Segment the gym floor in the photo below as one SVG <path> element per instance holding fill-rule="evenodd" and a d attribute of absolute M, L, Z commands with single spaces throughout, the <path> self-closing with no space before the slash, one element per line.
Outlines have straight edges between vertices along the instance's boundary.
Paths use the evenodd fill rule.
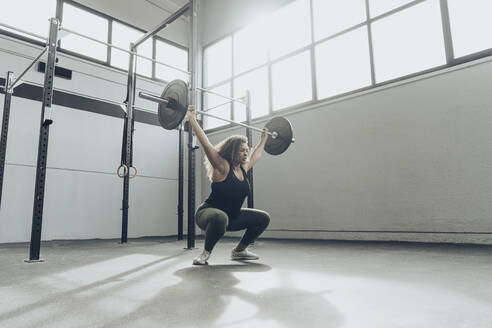
<path fill-rule="evenodd" d="M 46 262 L 31 264 L 23 263 L 21 259 L 28 256 L 28 244 L 0 244 L 0 327 L 255 327 L 492 327 L 492 246 L 410 243 L 285 240 L 260 239 L 252 248 L 262 257 L 258 262 L 235 262 L 229 260 L 230 251 L 237 240 L 233 238 L 225 238 L 218 243 L 207 266 L 191 266 L 192 258 L 201 251 L 203 240 L 197 240 L 197 250 L 184 250 L 186 242 L 167 239 L 143 238 L 121 245 L 115 240 L 65 241 L 43 243 L 41 256 Z"/>

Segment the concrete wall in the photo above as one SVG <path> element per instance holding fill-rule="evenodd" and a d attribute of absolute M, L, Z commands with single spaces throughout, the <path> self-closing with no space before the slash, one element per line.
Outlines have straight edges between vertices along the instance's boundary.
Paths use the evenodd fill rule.
<path fill-rule="evenodd" d="M 293 124 L 296 141 L 283 155 L 275 157 L 265 154 L 254 170 L 255 206 L 271 213 L 273 222 L 264 236 L 284 238 L 307 238 L 492 243 L 492 115 L 490 95 L 492 91 L 492 63 L 490 58 L 345 98 L 285 114 Z M 206 24 L 203 37 L 204 44 L 216 40 L 241 26 L 234 19 L 244 22 L 243 15 L 254 11 L 254 3 L 250 7 L 240 1 L 206 0 Z M 210 134 L 211 142 L 216 143 L 231 134 L 245 134 L 242 128 Z M 208 179 L 202 174 L 202 194 L 205 199 L 210 192 Z M 220 8 L 221 22 L 214 14 Z M 257 122 L 261 128 L 266 122 Z"/>
<path fill-rule="evenodd" d="M 50 137 L 42 235 L 43 240 L 64 239 L 120 238 L 121 234 L 121 209 L 123 182 L 114 174 L 120 163 L 123 122 L 120 118 L 53 105 L 53 123 L 50 129 Z M 136 122 L 134 138 L 134 162 L 139 174 L 130 184 L 129 237 L 177 235 L 178 144 L 178 131 L 167 131 L 158 126 Z M 0 243 L 30 241 L 41 102 L 13 96 L 7 150 L 2 205 L 0 211 Z M 58 53 L 59 65 L 73 70 L 72 81 L 55 78 L 54 87 L 120 102 L 126 98 L 126 73 L 88 62 L 82 62 Z M 18 74 L 31 62 L 27 57 L 34 57 L 41 51 L 38 47 L 0 35 L 0 73 L 4 78 L 8 70 Z M 137 89 L 161 94 L 164 85 L 140 77 L 137 82 Z M 26 80 L 43 83 L 43 74 L 31 70 L 25 77 Z M 157 110 L 157 104 L 138 99 L 136 105 L 153 110 Z M 4 95 L 0 95 L 2 112 Z"/>

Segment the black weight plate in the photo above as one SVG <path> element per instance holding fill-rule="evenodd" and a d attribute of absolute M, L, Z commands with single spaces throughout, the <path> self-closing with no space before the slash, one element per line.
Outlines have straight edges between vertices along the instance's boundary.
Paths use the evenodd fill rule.
<path fill-rule="evenodd" d="M 167 84 L 161 96 L 161 97 L 169 100 L 169 104 L 160 103 L 158 107 L 158 117 L 160 125 L 167 130 L 171 130 L 177 128 L 185 117 L 188 106 L 188 85 L 182 80 L 173 80 Z"/>
<path fill-rule="evenodd" d="M 264 148 L 266 152 L 272 155 L 277 155 L 281 154 L 289 147 L 292 142 L 293 134 L 292 127 L 290 121 L 283 117 L 274 117 L 264 126 L 268 128 L 269 132 L 277 132 L 277 137 L 273 138 L 270 134 L 268 137 Z"/>

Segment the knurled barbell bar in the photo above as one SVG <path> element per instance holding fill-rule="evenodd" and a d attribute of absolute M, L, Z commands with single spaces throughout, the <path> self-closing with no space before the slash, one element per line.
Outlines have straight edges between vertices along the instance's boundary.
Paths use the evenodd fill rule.
<path fill-rule="evenodd" d="M 173 80 L 167 84 L 161 96 L 154 95 L 144 92 L 139 92 L 139 97 L 159 103 L 158 112 L 158 117 L 160 125 L 164 128 L 170 130 L 177 128 L 181 123 L 185 117 L 188 110 L 188 87 L 187 83 L 181 80 Z M 268 130 L 268 138 L 264 148 L 267 153 L 274 155 L 278 155 L 284 152 L 291 144 L 295 142 L 290 121 L 283 117 L 278 116 L 271 119 L 265 126 Z M 220 117 L 204 111 L 196 110 L 196 113 L 208 116 L 237 125 L 245 127 L 256 131 L 263 132 L 262 129 L 245 124 Z"/>

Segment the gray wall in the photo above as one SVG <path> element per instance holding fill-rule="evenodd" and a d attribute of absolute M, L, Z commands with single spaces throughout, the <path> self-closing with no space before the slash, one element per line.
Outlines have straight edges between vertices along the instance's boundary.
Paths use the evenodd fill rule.
<path fill-rule="evenodd" d="M 120 238 L 121 234 L 121 219 L 122 181 L 114 174 L 120 163 L 123 120 L 119 118 L 53 105 L 53 123 L 50 129 L 50 138 L 42 236 L 43 240 L 64 239 Z M 136 122 L 134 140 L 134 164 L 138 169 L 139 176 L 132 180 L 130 186 L 129 237 L 177 235 L 177 216 L 178 132 L 165 130 L 157 126 Z M 30 241 L 32 213 L 41 103 L 36 101 L 13 97 L 8 141 L 2 206 L 0 210 L 0 243 Z M 55 87 L 121 102 L 126 98 L 126 74 L 97 64 L 73 60 L 69 56 L 58 53 L 59 65 L 74 70 L 72 81 L 55 78 Z M 26 57 L 33 57 L 40 52 L 40 48 L 0 35 L 0 72 L 3 78 L 8 70 L 18 74 L 31 62 Z M 144 78 L 139 78 L 136 85 L 139 90 L 161 93 L 163 85 Z M 33 70 L 26 75 L 25 79 L 42 83 L 44 75 Z M 156 104 L 139 99 L 135 105 L 156 111 Z M 183 33 L 176 31 L 177 41 L 181 42 Z M 3 95 L 0 95 L 0 114 L 3 109 Z"/>
<path fill-rule="evenodd" d="M 271 213 L 272 223 L 265 235 L 269 237 L 454 242 L 492 243 L 492 113 L 490 102 L 492 79 L 492 62 L 488 58 L 479 61 L 352 96 L 285 114 L 293 124 L 296 143 L 283 155 L 275 157 L 265 154 L 255 168 L 255 206 Z M 227 22 L 221 25 L 214 18 L 212 10 L 208 11 L 205 40 L 215 40 L 238 28 L 232 21 L 244 11 L 249 12 L 237 1 L 230 1 L 238 5 L 224 6 L 220 17 L 227 17 Z M 242 128 L 211 134 L 210 138 L 215 143 L 231 134 L 245 134 Z M 203 198 L 210 192 L 208 179 L 202 174 Z M 226 1 L 206 0 L 207 8 L 215 8 Z M 261 128 L 266 122 L 257 122 Z"/>

